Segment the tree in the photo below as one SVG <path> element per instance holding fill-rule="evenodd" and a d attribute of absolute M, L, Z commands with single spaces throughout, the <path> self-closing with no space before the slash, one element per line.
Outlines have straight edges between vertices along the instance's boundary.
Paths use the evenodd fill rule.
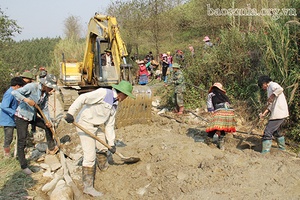
<path fill-rule="evenodd" d="M 15 20 L 9 19 L 7 15 L 6 16 L 0 7 L 0 41 L 3 42 L 12 40 L 12 39 L 15 35 L 13 34 L 17 33 L 19 34 L 21 33 L 21 29 L 17 24 Z"/>
<path fill-rule="evenodd" d="M 77 40 L 81 38 L 82 34 L 82 28 L 80 23 L 80 18 L 77 16 L 70 15 L 64 22 L 64 33 L 67 39 L 68 38 L 74 38 L 72 39 Z"/>

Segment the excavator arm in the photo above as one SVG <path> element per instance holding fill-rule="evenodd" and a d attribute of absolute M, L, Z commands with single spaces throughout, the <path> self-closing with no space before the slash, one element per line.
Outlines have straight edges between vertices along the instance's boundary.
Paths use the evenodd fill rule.
<path fill-rule="evenodd" d="M 128 54 L 125 44 L 121 37 L 119 27 L 117 21 L 115 17 L 102 15 L 98 14 L 94 14 L 96 15 L 90 19 L 88 27 L 88 34 L 86 38 L 86 46 L 84 58 L 82 68 L 87 74 L 85 81 L 89 84 L 91 84 L 94 76 L 93 72 L 95 65 L 94 60 L 95 62 L 95 56 L 99 55 L 95 51 L 95 44 L 97 44 L 97 40 L 104 41 L 108 42 L 108 48 L 111 50 L 113 59 L 117 74 L 120 76 L 121 74 L 121 65 L 128 65 L 125 58 Z"/>
<path fill-rule="evenodd" d="M 84 93 L 100 87 L 110 87 L 114 84 L 118 84 L 120 80 L 126 80 L 133 83 L 133 78 L 131 78 L 131 73 L 132 65 L 126 63 L 126 57 L 128 54 L 124 41 L 122 40 L 118 24 L 115 17 L 102 15 L 96 13 L 90 20 L 88 26 L 88 30 L 86 38 L 86 44 L 83 61 L 81 62 L 67 62 L 64 60 L 61 64 L 61 71 L 60 78 L 62 81 L 63 85 L 60 89 L 65 111 L 67 110 L 74 100 L 77 98 L 78 94 Z M 116 121 L 116 126 L 120 127 L 132 124 L 151 122 L 151 114 L 152 92 L 148 86 L 135 86 L 133 88 L 133 93 L 136 97 L 135 100 L 128 98 L 119 105 Z M 102 63 L 102 54 L 104 57 L 104 50 L 110 49 L 112 57 L 113 64 Z"/>

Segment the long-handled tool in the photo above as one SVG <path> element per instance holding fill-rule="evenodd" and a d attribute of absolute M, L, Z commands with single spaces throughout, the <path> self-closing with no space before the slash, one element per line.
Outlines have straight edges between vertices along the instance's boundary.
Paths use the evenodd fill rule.
<path fill-rule="evenodd" d="M 245 139 L 249 138 L 250 135 L 256 135 L 252 133 L 253 129 L 264 121 L 264 119 L 262 118 L 257 118 L 255 122 L 252 126 L 247 133 L 247 137 L 243 138 L 239 143 L 238 146 L 242 146 L 240 145 L 244 142 L 246 143 L 250 146 L 250 150 L 254 145 L 255 147 L 255 145 L 248 143 L 250 142 L 245 141 Z M 263 108 L 263 112 L 268 108 L 269 104 L 269 103 Z"/>
<path fill-rule="evenodd" d="M 243 137 L 237 146 L 241 146 L 243 142 L 244 143 L 247 143 L 245 144 L 249 145 L 250 149 L 256 145 L 250 143 L 247 141 L 246 141 L 250 136 L 251 135 L 257 135 L 259 134 L 254 134 L 252 133 L 253 129 L 261 123 L 262 123 L 263 120 L 259 118 L 258 118 L 249 130 L 248 132 L 244 132 L 248 135 L 245 137 Z M 235 132 L 239 132 L 241 131 L 237 131 Z"/>
<path fill-rule="evenodd" d="M 36 103 L 35 106 L 38 110 L 40 115 L 41 115 L 45 122 L 45 125 L 48 121 L 48 120 L 47 118 L 41 109 Z M 56 134 L 53 128 L 51 127 L 49 128 L 53 135 L 57 143 L 58 147 L 60 147 L 60 140 L 58 136 Z"/>
<path fill-rule="evenodd" d="M 73 122 L 74 125 L 83 131 L 91 137 L 99 142 L 109 149 L 113 148 L 107 144 L 107 143 L 103 141 L 99 138 L 97 137 L 89 131 L 77 123 L 75 122 Z M 124 163 L 130 164 L 135 163 L 141 160 L 139 159 L 141 158 L 135 157 L 126 157 L 121 154 L 122 153 L 116 152 L 114 153 L 119 156 Z"/>

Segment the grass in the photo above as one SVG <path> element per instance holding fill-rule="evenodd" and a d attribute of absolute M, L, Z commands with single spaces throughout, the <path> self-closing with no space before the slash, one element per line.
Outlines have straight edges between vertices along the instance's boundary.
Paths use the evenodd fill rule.
<path fill-rule="evenodd" d="M 17 199 L 21 199 L 25 196 L 29 196 L 27 190 L 33 186 L 36 182 L 36 181 L 32 179 L 32 177 L 26 175 L 21 171 L 19 163 L 17 159 L 13 158 L 4 158 L 3 155 L 3 148 L 4 134 L 3 129 L 4 128 L 0 127 L 0 143 L 1 147 L 0 160 L 0 199 L 12 200 Z M 13 141 L 12 147 L 14 147 L 14 143 Z"/>

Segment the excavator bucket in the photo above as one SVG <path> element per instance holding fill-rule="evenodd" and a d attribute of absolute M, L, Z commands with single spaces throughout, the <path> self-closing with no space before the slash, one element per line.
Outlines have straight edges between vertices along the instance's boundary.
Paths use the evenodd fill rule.
<path fill-rule="evenodd" d="M 116 127 L 118 128 L 130 125 L 137 124 L 141 124 L 150 123 L 151 119 L 152 96 L 152 93 L 150 87 L 146 85 L 142 85 L 138 86 L 134 86 L 133 89 L 133 94 L 136 98 L 135 99 L 129 98 L 127 98 L 119 104 L 118 110 L 116 118 Z"/>

